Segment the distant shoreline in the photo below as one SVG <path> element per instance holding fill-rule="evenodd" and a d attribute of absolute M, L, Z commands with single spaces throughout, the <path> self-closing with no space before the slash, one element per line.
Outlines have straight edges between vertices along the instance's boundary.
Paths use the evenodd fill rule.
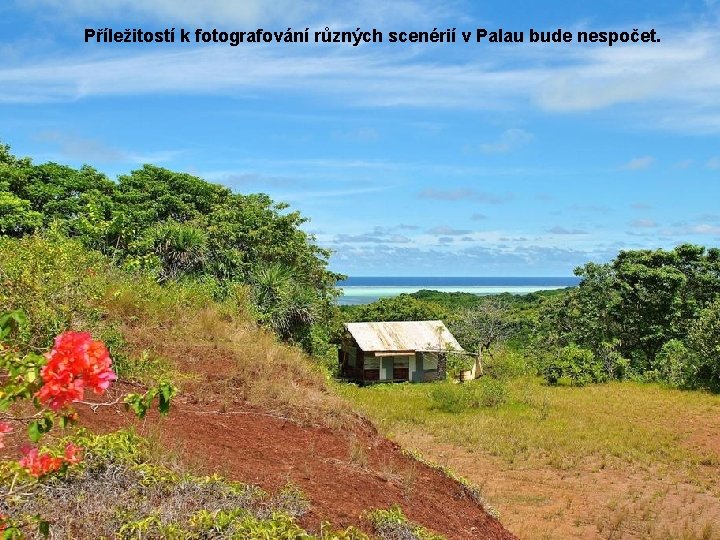
<path fill-rule="evenodd" d="M 414 277 L 392 277 L 374 276 L 370 277 L 352 277 L 337 283 L 344 293 L 338 299 L 338 305 L 353 305 L 370 303 L 382 298 L 392 297 L 401 294 L 410 294 L 424 289 L 445 292 L 463 292 L 481 295 L 508 293 L 517 294 L 526 294 L 542 290 L 551 290 L 574 286 L 579 283 L 580 278 L 574 276 L 569 277 Z"/>

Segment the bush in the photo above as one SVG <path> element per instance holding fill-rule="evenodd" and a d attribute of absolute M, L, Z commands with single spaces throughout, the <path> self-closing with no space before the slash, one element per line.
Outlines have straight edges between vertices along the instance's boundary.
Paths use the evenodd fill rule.
<path fill-rule="evenodd" d="M 595 352 L 597 358 L 601 363 L 606 376 L 611 379 L 623 380 L 628 378 L 632 375 L 631 368 L 631 362 L 622 356 L 618 350 L 619 344 L 618 340 L 603 341 Z"/>
<path fill-rule="evenodd" d="M 475 382 L 467 385 L 472 393 L 472 399 L 471 406 L 479 407 L 498 407 L 506 403 L 509 393 L 507 385 L 503 380 L 486 376 Z"/>
<path fill-rule="evenodd" d="M 13 524 L 18 524 L 13 532 L 27 529 L 34 516 L 41 515 L 46 519 L 53 538 L 259 538 L 316 539 L 297 525 L 295 519 L 307 513 L 308 503 L 301 491 L 289 485 L 272 496 L 255 486 L 225 480 L 217 475 L 202 477 L 175 471 L 153 461 L 149 445 L 145 439 L 126 431 L 96 436 L 83 431 L 67 440 L 85 447 L 85 460 L 65 475 L 24 486 L 23 490 L 5 499 L 3 509 Z M 0 468 L 0 492 L 4 495 L 14 482 L 13 475 Z"/>
<path fill-rule="evenodd" d="M 553 385 L 558 384 L 564 373 L 564 366 L 559 362 L 557 358 L 553 358 L 547 360 L 543 366 L 541 372 L 542 375 L 545 379 L 548 384 Z"/>
<path fill-rule="evenodd" d="M 378 509 L 368 513 L 368 517 L 372 524 L 375 531 L 381 539 L 392 540 L 444 540 L 439 536 L 407 519 L 399 506 L 396 505 L 387 510 Z"/>
<path fill-rule="evenodd" d="M 15 239 L 0 236 L 0 311 L 24 310 L 30 324 L 16 339 L 25 346 L 25 350 L 35 350 L 45 348 L 50 344 L 53 337 L 66 329 L 80 327 L 104 338 L 98 330 L 106 326 L 102 320 L 102 313 L 98 306 L 106 286 L 105 277 L 109 271 L 109 263 L 99 254 L 87 251 L 79 242 L 67 239 L 58 233 L 51 232 L 44 236 L 38 235 Z"/>
<path fill-rule="evenodd" d="M 531 374 L 532 370 L 529 364 L 527 356 L 523 351 L 516 350 L 506 347 L 494 353 L 492 357 L 486 356 L 483 361 L 483 366 L 485 375 L 490 375 L 496 378 L 503 378 L 507 379 Z"/>
<path fill-rule="evenodd" d="M 605 382 L 608 375 L 604 372 L 602 363 L 596 359 L 592 351 L 574 345 L 570 345 L 561 349 L 562 360 L 566 367 L 566 373 L 570 378 L 574 386 L 583 386 L 590 383 Z"/>
<path fill-rule="evenodd" d="M 720 393 L 720 298 L 709 307 L 701 311 L 699 318 L 695 321 L 690 330 L 688 341 L 692 354 L 688 359 L 688 371 L 689 383 L 694 386 L 707 388 Z"/>
<path fill-rule="evenodd" d="M 690 381 L 689 379 L 691 362 L 690 358 L 691 354 L 683 342 L 673 339 L 664 344 L 652 365 L 652 371 L 648 372 L 649 378 L 653 378 L 658 381 L 664 382 L 674 387 L 680 388 L 688 385 Z"/>
<path fill-rule="evenodd" d="M 565 376 L 569 378 L 573 386 L 583 386 L 590 383 L 604 382 L 608 380 L 608 376 L 601 361 L 596 358 L 592 351 L 573 344 L 561 348 L 545 359 L 540 371 L 548 384 L 555 385 Z"/>
<path fill-rule="evenodd" d="M 464 371 L 470 371 L 474 364 L 475 359 L 465 354 L 455 354 L 451 352 L 447 354 L 446 361 L 446 372 L 448 376 L 455 379 L 459 379 Z"/>
<path fill-rule="evenodd" d="M 433 388 L 430 392 L 431 408 L 450 413 L 458 413 L 464 410 L 468 404 L 468 393 L 463 384 L 456 384 L 445 382 L 435 384 Z"/>

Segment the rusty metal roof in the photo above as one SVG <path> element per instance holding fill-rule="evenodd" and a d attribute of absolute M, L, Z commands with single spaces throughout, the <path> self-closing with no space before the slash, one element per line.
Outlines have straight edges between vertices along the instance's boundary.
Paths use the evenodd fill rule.
<path fill-rule="evenodd" d="M 373 322 L 351 323 L 346 323 L 345 327 L 363 351 L 370 352 L 400 352 L 423 351 L 452 350 L 462 351 L 462 348 L 441 320 L 430 320 L 428 321 Z"/>

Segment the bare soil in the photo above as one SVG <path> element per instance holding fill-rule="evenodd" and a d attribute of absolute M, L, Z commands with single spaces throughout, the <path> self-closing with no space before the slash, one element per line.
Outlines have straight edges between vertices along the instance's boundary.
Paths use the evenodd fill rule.
<path fill-rule="evenodd" d="M 120 406 L 100 407 L 95 411 L 86 406 L 78 407 L 82 425 L 100 433 L 134 425 L 139 433 L 150 437 L 163 446 L 169 459 L 175 459 L 197 473 L 219 473 L 230 479 L 257 485 L 268 491 L 274 491 L 290 483 L 300 488 L 310 500 L 310 510 L 300 522 L 304 526 L 316 532 L 323 521 L 329 521 L 337 528 L 353 525 L 369 532 L 369 524 L 363 515 L 367 510 L 399 504 L 409 519 L 451 539 L 511 539 L 515 537 L 477 505 L 457 482 L 403 454 L 399 446 L 383 438 L 367 422 L 351 430 L 335 430 L 325 427 L 300 425 L 295 422 L 249 406 L 219 407 L 186 403 L 178 398 L 169 417 L 161 418 L 153 414 L 143 421 L 136 420 Z"/>

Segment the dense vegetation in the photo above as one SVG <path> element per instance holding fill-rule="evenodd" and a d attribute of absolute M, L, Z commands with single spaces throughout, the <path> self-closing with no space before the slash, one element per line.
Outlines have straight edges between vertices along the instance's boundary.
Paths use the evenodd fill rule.
<path fill-rule="evenodd" d="M 720 390 L 720 249 L 685 244 L 672 249 L 624 251 L 608 264 L 589 263 L 575 271 L 582 279 L 577 287 L 518 296 L 509 294 L 482 296 L 465 293 L 445 293 L 426 291 L 381 300 L 367 305 L 342 307 L 344 321 L 443 319 L 467 351 L 488 352 L 491 359 L 501 344 L 507 346 L 495 364 L 496 370 L 510 370 L 517 374 L 533 372 L 540 374 L 552 385 L 564 380 L 578 385 L 627 378 L 662 382 L 678 387 Z M 518 367 L 518 356 L 524 357 L 525 367 Z"/>
<path fill-rule="evenodd" d="M 632 376 L 661 381 L 680 387 L 702 387 L 720 391 L 720 249 L 685 244 L 670 250 L 650 250 L 622 251 L 612 262 L 605 264 L 589 263 L 575 271 L 582 279 L 579 286 L 544 306 L 535 333 L 537 350 L 547 351 L 545 371 L 551 380 L 568 373 L 578 379 L 593 381 Z"/>
<path fill-rule="evenodd" d="M 160 282 L 189 278 L 215 281 L 217 296 L 225 295 L 237 282 L 247 285 L 260 322 L 267 323 L 281 338 L 301 343 L 308 351 L 313 349 L 313 323 L 326 320 L 335 294 L 334 286 L 338 276 L 327 270 L 328 251 L 318 247 L 300 227 L 306 220 L 297 212 L 287 212 L 286 204 L 274 202 L 265 194 L 243 195 L 191 175 L 147 165 L 113 181 L 87 165 L 78 169 L 54 163 L 34 164 L 28 159 L 14 157 L 7 146 L 0 145 L 0 236 L 19 237 L 49 228 L 78 239 L 88 248 L 99 251 L 126 269 L 142 270 Z"/>

